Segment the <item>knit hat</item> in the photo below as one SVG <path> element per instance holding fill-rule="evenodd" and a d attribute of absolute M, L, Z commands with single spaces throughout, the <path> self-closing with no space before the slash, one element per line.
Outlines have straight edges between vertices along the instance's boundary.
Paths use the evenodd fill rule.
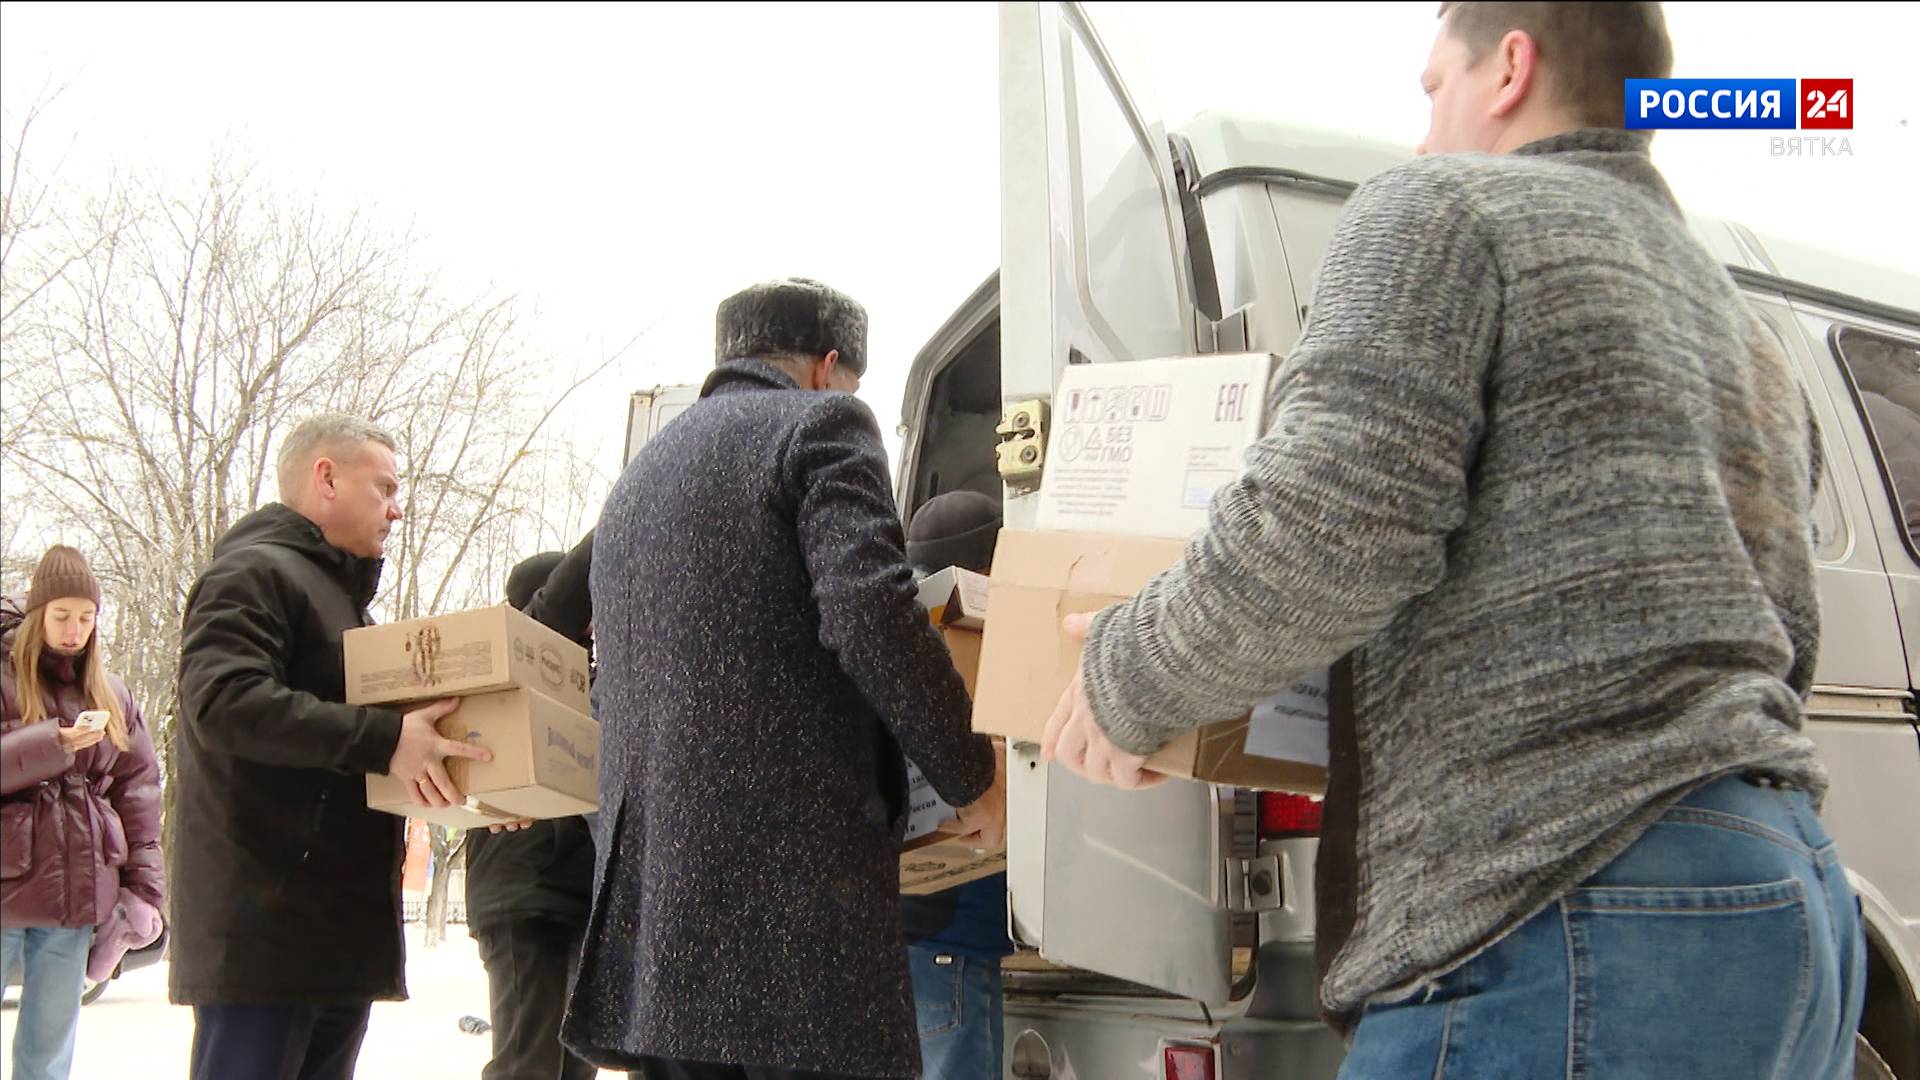
<path fill-rule="evenodd" d="M 34 572 L 26 606 L 27 611 L 36 610 L 51 602 L 62 599 L 89 599 L 97 606 L 102 602 L 101 587 L 83 555 L 76 549 L 63 545 L 56 545 L 47 551 Z"/>
<path fill-rule="evenodd" d="M 523 560 L 511 570 L 506 585 L 507 603 L 516 610 L 524 610 L 541 587 L 545 585 L 555 569 L 564 558 L 563 552 L 553 551 L 541 553 Z"/>
<path fill-rule="evenodd" d="M 932 573 L 951 565 L 979 573 L 989 572 L 1002 518 L 998 502 L 981 492 L 962 490 L 945 493 L 929 500 L 915 512 L 907 534 L 906 553 L 910 562 L 922 572 Z"/>
<path fill-rule="evenodd" d="M 799 277 L 752 286 L 721 301 L 716 314 L 716 361 L 792 353 L 816 358 L 837 349 L 840 364 L 856 377 L 864 375 L 867 366 L 866 343 L 868 320 L 866 310 L 851 298 L 819 282 Z"/>

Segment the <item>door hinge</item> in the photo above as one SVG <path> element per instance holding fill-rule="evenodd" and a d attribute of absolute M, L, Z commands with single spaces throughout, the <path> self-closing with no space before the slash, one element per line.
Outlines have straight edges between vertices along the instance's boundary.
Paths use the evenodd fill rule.
<path fill-rule="evenodd" d="M 1236 912 L 1262 912 L 1285 908 L 1285 888 L 1280 855 L 1267 855 L 1245 859 L 1228 859 L 1227 864 L 1227 893 L 1229 910 Z"/>
<path fill-rule="evenodd" d="M 1044 468 L 1049 410 L 1048 403 L 1040 399 L 1032 399 L 1009 406 L 996 430 L 1000 440 L 996 450 L 999 475 L 1010 490 L 1023 491 L 1038 488 Z"/>
<path fill-rule="evenodd" d="M 1253 305 L 1248 304 L 1228 314 L 1212 324 L 1215 351 L 1224 354 L 1229 354 L 1253 351 L 1251 347 L 1250 313 Z"/>

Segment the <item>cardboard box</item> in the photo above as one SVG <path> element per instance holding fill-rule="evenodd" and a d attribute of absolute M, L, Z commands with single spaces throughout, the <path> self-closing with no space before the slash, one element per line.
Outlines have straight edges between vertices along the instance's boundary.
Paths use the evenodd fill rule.
<path fill-rule="evenodd" d="M 990 580 L 987 576 L 957 567 L 948 567 L 922 579 L 918 585 L 919 601 L 928 611 L 937 626 L 976 630 L 983 630 L 989 601 Z"/>
<path fill-rule="evenodd" d="M 923 579 L 919 585 L 919 600 L 941 633 L 970 696 L 975 692 L 981 647 L 981 631 L 984 627 L 989 593 L 989 580 L 986 576 L 956 567 L 948 567 Z"/>
<path fill-rule="evenodd" d="M 959 843 L 938 829 L 956 817 L 955 809 L 940 798 L 915 764 L 908 760 L 909 818 L 901 859 L 901 892 L 910 895 L 926 895 L 1005 870 L 1005 846 L 981 852 Z M 987 576 L 951 566 L 921 580 L 919 598 L 943 636 L 970 696 L 975 692 L 990 585 Z"/>
<path fill-rule="evenodd" d="M 1004 529 L 999 536 L 990 592 L 991 619 L 986 625 L 975 701 L 974 730 L 1025 743 L 1040 743 L 1046 723 L 1078 668 L 1081 644 L 1066 637 L 1060 622 L 1069 614 L 1096 611 L 1127 598 L 1183 556 L 1184 541 L 1149 537 Z M 1247 787 L 1315 794 L 1325 791 L 1325 710 L 1312 717 L 1313 684 L 1310 680 L 1269 709 L 1264 704 L 1248 717 L 1187 732 L 1149 759 L 1149 768 L 1175 776 Z M 1284 760 L 1248 753 L 1250 724 L 1257 723 L 1291 725 L 1293 737 L 1274 740 L 1255 732 L 1254 746 L 1313 745 L 1315 733 L 1302 727 L 1318 722 L 1319 761 Z"/>
<path fill-rule="evenodd" d="M 983 854 L 956 842 L 942 841 L 907 852 L 901 856 L 901 893 L 905 895 L 928 895 L 1005 871 L 1007 867 L 1007 855 L 1004 847 Z"/>
<path fill-rule="evenodd" d="M 938 795 L 916 764 L 907 760 L 909 816 L 904 839 L 903 851 L 909 851 L 938 842 L 941 838 L 940 827 L 956 818 L 956 810 Z"/>
<path fill-rule="evenodd" d="M 910 816 L 901 858 L 901 893 L 909 895 L 926 895 L 1003 871 L 1006 865 L 1005 845 L 993 849 L 978 850 L 956 841 L 938 829 L 956 817 L 955 810 L 938 795 L 918 768 L 908 762 Z"/>
<path fill-rule="evenodd" d="M 942 635 L 951 655 L 955 668 L 960 674 L 970 697 L 977 693 L 977 684 L 982 652 L 983 636 L 980 631 L 960 628 L 948 627 L 942 629 Z"/>
<path fill-rule="evenodd" d="M 463 697 L 459 708 L 436 725 L 445 738 L 482 744 L 494 754 L 489 763 L 452 758 L 447 762 L 453 783 L 468 796 L 468 805 L 437 809 L 414 805 L 404 779 L 376 773 L 367 776 L 367 804 L 374 809 L 461 828 L 480 827 L 518 819 L 548 819 L 595 812 L 598 804 L 599 728 L 595 721 L 544 695 L 521 688 Z"/>
<path fill-rule="evenodd" d="M 1046 531 L 1080 531 L 1178 539 L 1188 537 L 1205 526 L 1208 505 L 1215 491 L 1242 475 L 1244 453 L 1262 434 L 1268 383 L 1275 359 L 1269 354 L 1231 354 L 1069 366 L 1063 373 L 1054 399 L 1053 430 L 1039 501 L 1037 527 Z"/>
<path fill-rule="evenodd" d="M 354 629 L 343 634 L 347 703 L 358 705 L 395 704 L 521 688 L 539 692 L 577 713 L 590 714 L 587 653 L 583 648 L 507 605 Z"/>

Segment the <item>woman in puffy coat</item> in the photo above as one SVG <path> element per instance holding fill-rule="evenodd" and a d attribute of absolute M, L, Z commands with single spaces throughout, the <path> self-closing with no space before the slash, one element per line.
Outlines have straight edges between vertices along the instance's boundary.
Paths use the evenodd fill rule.
<path fill-rule="evenodd" d="M 12 1056 L 15 1080 L 65 1079 L 71 1066 L 83 981 L 96 928 L 106 924 L 100 945 L 119 948 L 157 935 L 163 892 L 158 771 L 150 735 L 123 682 L 104 671 L 95 627 L 101 596 L 97 580 L 80 552 L 60 545 L 49 550 L 35 572 L 25 607 L 0 599 L 0 821 L 0 976 L 25 964 Z M 105 723 L 96 730 L 76 722 L 87 711 L 105 712 Z"/>

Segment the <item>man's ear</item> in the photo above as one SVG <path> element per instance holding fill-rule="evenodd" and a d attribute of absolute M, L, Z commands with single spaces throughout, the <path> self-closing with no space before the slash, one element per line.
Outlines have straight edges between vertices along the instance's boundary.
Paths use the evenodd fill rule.
<path fill-rule="evenodd" d="M 1490 61 L 1498 66 L 1500 81 L 1496 95 L 1489 108 L 1490 115 L 1500 118 L 1510 118 L 1535 90 L 1539 81 L 1539 57 L 1537 43 L 1523 30 L 1511 30 L 1503 37 Z"/>
<path fill-rule="evenodd" d="M 312 465 L 311 481 L 313 490 L 321 499 L 330 500 L 337 496 L 337 465 L 329 456 L 319 456 Z"/>
<path fill-rule="evenodd" d="M 840 353 L 836 350 L 829 350 L 821 360 L 812 370 L 812 389 L 819 391 L 824 391 L 832 388 L 832 374 L 840 360 Z"/>

